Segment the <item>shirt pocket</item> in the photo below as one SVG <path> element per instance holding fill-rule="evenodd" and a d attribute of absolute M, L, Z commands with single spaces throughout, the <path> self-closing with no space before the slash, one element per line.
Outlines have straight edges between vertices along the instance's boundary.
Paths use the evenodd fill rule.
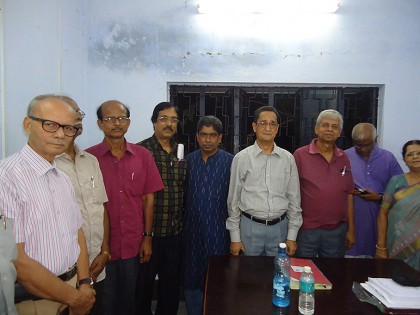
<path fill-rule="evenodd" d="M 91 177 L 91 178 L 83 183 L 81 192 L 85 203 L 88 204 L 102 204 L 103 202 L 101 195 L 101 193 L 97 183 L 95 182 L 95 178 Z"/>

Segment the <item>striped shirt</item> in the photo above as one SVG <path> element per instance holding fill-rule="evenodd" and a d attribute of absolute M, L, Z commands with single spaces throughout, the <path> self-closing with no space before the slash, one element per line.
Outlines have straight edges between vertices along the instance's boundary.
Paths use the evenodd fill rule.
<path fill-rule="evenodd" d="M 164 184 L 164 189 L 155 193 L 154 212 L 154 234 L 159 237 L 179 235 L 182 230 L 182 224 L 184 212 L 184 183 L 186 176 L 186 161 L 178 161 L 177 154 L 177 145 L 172 139 L 171 144 L 171 152 L 167 153 L 162 147 L 155 135 L 136 144 L 146 147 L 151 152 Z"/>
<path fill-rule="evenodd" d="M 20 152 L 0 161 L 0 207 L 4 212 L 5 216 L 15 220 L 15 235 L 17 243 L 24 243 L 27 255 L 40 263 L 56 275 L 62 274 L 77 261 L 80 251 L 78 240 L 78 229 L 82 227 L 83 222 L 80 210 L 76 203 L 74 191 L 70 180 L 65 174 L 56 168 L 55 163 L 50 163 L 35 152 L 28 144 Z"/>

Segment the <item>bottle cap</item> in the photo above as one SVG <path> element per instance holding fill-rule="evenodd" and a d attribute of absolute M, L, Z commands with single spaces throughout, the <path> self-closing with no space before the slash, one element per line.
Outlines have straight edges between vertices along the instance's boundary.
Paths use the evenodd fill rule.
<path fill-rule="evenodd" d="M 309 266 L 304 266 L 304 269 L 303 269 L 305 273 L 310 273 L 311 271 L 311 267 Z"/>
<path fill-rule="evenodd" d="M 279 243 L 279 247 L 282 248 L 286 248 L 286 244 L 284 243 Z"/>

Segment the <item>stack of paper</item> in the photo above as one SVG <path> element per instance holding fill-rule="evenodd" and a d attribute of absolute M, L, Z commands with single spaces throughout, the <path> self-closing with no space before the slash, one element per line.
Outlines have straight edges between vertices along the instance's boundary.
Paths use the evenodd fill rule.
<path fill-rule="evenodd" d="M 420 287 L 414 287 L 402 286 L 395 282 L 391 279 L 383 278 L 368 278 L 367 282 L 361 284 L 366 290 L 381 301 L 385 306 L 389 308 L 400 309 L 420 309 Z"/>

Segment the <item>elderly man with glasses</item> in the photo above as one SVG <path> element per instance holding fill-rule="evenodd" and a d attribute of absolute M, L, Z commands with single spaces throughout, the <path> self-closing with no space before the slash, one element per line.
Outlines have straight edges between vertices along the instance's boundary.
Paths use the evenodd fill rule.
<path fill-rule="evenodd" d="M 279 130 L 280 115 L 274 107 L 264 106 L 257 109 L 254 114 L 254 121 L 251 126 L 256 135 L 256 140 L 254 144 L 238 153 L 234 158 L 232 163 L 228 199 L 228 212 L 229 216 L 226 222 L 226 226 L 230 233 L 231 242 L 230 251 L 233 255 L 245 254 L 255 256 L 259 255 L 276 256 L 280 242 L 285 242 L 288 255 L 293 256 L 297 250 L 296 239 L 302 220 L 300 204 L 300 194 L 298 173 L 295 161 L 291 153 L 277 146 L 274 140 Z"/>
<path fill-rule="evenodd" d="M 149 150 L 153 156 L 163 180 L 165 189 L 155 193 L 154 218 L 153 228 L 146 237 L 153 240 L 153 253 L 149 262 L 144 264 L 140 267 L 138 286 L 138 315 L 152 315 L 151 305 L 155 276 L 159 274 L 156 314 L 176 315 L 178 310 L 180 290 L 180 274 L 181 254 L 182 222 L 184 211 L 184 182 L 186 175 L 186 164 L 182 156 L 178 156 L 178 145 L 173 139 L 176 132 L 179 120 L 178 109 L 174 104 L 167 102 L 161 102 L 155 106 L 151 119 L 153 125 L 154 133 L 151 137 L 138 143 Z"/>
<path fill-rule="evenodd" d="M 355 125 L 352 131 L 353 147 L 344 151 L 348 156 L 350 161 L 355 188 L 353 192 L 354 198 L 354 210 L 355 224 L 356 242 L 354 246 L 346 251 L 346 256 L 351 257 L 373 258 L 375 255 L 377 240 L 377 222 L 382 196 L 389 181 L 394 175 L 398 175 L 403 173 L 403 171 L 394 155 L 390 152 L 377 146 L 377 134 L 376 129 L 371 123 L 360 123 Z"/>
<path fill-rule="evenodd" d="M 150 237 L 146 237 L 152 232 L 153 216 L 154 193 L 163 189 L 163 183 L 152 156 L 148 150 L 126 141 L 125 136 L 130 124 L 130 112 L 127 106 L 116 100 L 104 102 L 97 110 L 97 124 L 104 134 L 104 141 L 86 150 L 98 159 L 108 197 L 107 208 L 110 226 L 110 251 L 111 259 L 106 266 L 106 277 L 104 281 L 103 314 L 108 315 L 122 314 L 127 315 L 135 315 L 135 296 L 137 277 L 140 264 L 149 261 L 152 253 L 152 243 Z M 92 185 L 96 184 L 92 180 Z"/>
<path fill-rule="evenodd" d="M 29 103 L 27 115 L 24 119 L 23 126 L 28 138 L 28 142 L 21 151 L 0 162 L 0 206 L 6 217 L 14 219 L 14 230 L 16 239 L 18 255 L 15 263 L 18 281 L 33 295 L 29 294 L 17 285 L 16 306 L 19 314 L 55 315 L 62 302 L 69 305 L 72 314 L 88 314 L 95 300 L 94 296 L 95 292 L 87 281 L 89 277 L 89 265 L 84 234 L 82 229 L 83 219 L 75 199 L 74 191 L 70 179 L 56 167 L 55 157 L 64 152 L 77 132 L 75 111 L 58 95 L 39 95 Z M 78 289 L 76 289 L 76 274 L 79 281 Z"/>

